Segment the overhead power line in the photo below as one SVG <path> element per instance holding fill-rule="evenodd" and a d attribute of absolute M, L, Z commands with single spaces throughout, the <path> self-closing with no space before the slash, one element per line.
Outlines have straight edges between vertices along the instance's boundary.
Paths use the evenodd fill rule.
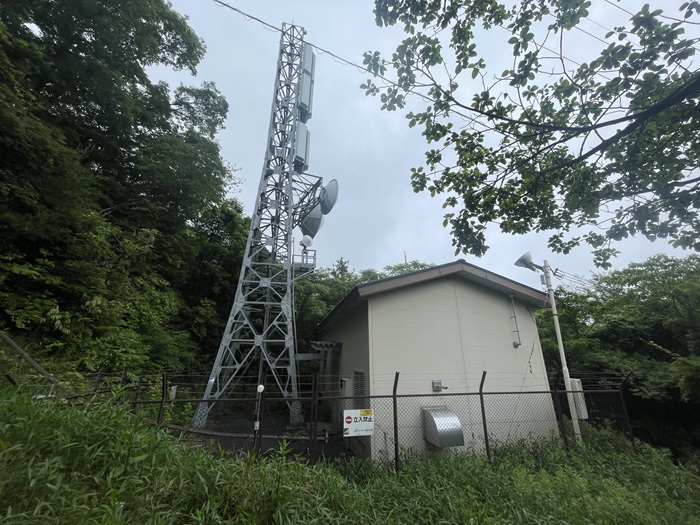
<path fill-rule="evenodd" d="M 220 0 L 213 0 L 215 4 L 226 8 L 236 12 L 243 16 L 248 21 L 252 20 L 257 22 L 269 29 L 281 33 L 282 29 L 266 22 L 259 18 L 249 14 L 227 3 Z"/>
<path fill-rule="evenodd" d="M 418 91 L 404 88 L 397 83 L 379 73 L 372 71 L 367 67 L 345 58 L 329 50 L 310 42 L 305 42 L 320 54 L 326 54 L 338 63 L 354 68 L 360 72 L 370 74 L 380 79 L 388 85 L 397 88 L 407 94 L 412 94 L 431 104 L 435 102 L 432 98 Z M 458 110 L 453 106 L 449 108 L 450 113 L 460 117 L 469 125 L 483 127 L 478 132 L 487 132 L 492 129 L 487 124 L 480 121 L 479 116 L 492 116 L 489 112 L 485 112 L 473 107 L 459 104 L 456 100 L 452 99 L 458 107 L 461 107 L 472 113 L 468 115 Z M 268 30 L 281 33 L 282 29 L 242 10 L 222 0 L 213 0 L 215 4 L 235 12 L 243 17 L 248 21 L 254 21 L 260 24 Z M 536 46 L 560 57 L 560 59 L 580 67 L 581 63 L 566 56 L 562 53 L 547 47 L 544 43 L 540 44 L 533 40 Z M 576 26 L 579 31 L 606 44 L 606 41 L 591 33 Z M 631 12 L 607 0 L 604 1 L 632 16 Z M 608 29 L 603 25 L 598 23 L 587 17 L 585 18 L 603 29 Z M 432 171 L 429 175 L 434 175 L 442 172 L 449 168 Z M 598 72 L 596 74 L 601 76 L 607 80 L 611 80 L 604 73 Z M 631 120 L 632 116 L 622 117 L 622 120 Z M 508 31 L 506 27 L 499 25 L 501 29 Z M 611 125 L 617 123 L 613 121 L 604 125 Z M 524 125 L 532 125 L 532 123 L 520 122 Z M 391 63 L 384 60 L 385 65 Z"/>
<path fill-rule="evenodd" d="M 269 29 L 281 33 L 282 29 L 270 24 L 259 18 L 249 14 L 227 3 L 220 0 L 212 0 L 218 5 L 236 12 L 243 16 L 248 21 L 252 20 L 257 22 Z M 306 44 L 312 47 L 320 53 L 329 55 L 338 62 L 355 68 L 362 72 L 370 72 L 367 67 L 358 64 L 342 57 L 330 51 L 310 42 L 306 42 Z M 391 82 L 391 81 L 380 76 L 384 80 Z"/>
<path fill-rule="evenodd" d="M 374 75 L 392 86 L 417 96 L 429 102 L 433 102 L 433 99 L 417 91 L 407 90 L 392 80 L 382 75 L 369 70 L 366 66 L 357 63 L 342 57 L 335 53 L 311 42 L 305 42 L 309 45 L 322 54 L 328 55 L 336 61 L 340 63 L 354 68 L 363 73 L 368 73 Z M 215 4 L 233 11 L 239 14 L 249 21 L 255 21 L 259 23 L 269 30 L 280 32 L 283 30 L 255 16 L 247 13 L 221 0 L 213 0 Z M 469 120 L 473 120 L 473 118 L 453 109 L 450 112 Z M 575 60 L 562 56 L 563 60 L 570 62 L 578 66 L 582 65 Z M 540 46 L 546 50 L 555 54 L 556 52 L 544 46 Z M 498 26 L 503 29 L 508 30 L 504 26 Z"/>

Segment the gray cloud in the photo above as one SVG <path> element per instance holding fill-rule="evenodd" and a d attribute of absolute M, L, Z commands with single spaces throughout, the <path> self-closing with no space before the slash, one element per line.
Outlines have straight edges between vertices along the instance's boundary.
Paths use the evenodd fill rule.
<path fill-rule="evenodd" d="M 417 129 L 409 129 L 403 114 L 382 112 L 378 100 L 366 97 L 359 86 L 368 76 L 321 53 L 317 55 L 313 117 L 308 124 L 312 134 L 309 172 L 327 179 L 336 178 L 340 185 L 339 202 L 314 242 L 320 267 L 329 267 L 342 255 L 354 269 L 381 268 L 407 259 L 440 264 L 460 258 L 530 285 L 539 287 L 539 277 L 526 270 L 514 267 L 512 262 L 529 249 L 536 261 L 548 258 L 553 267 L 558 266 L 570 273 L 589 276 L 594 269 L 590 253 L 584 248 L 566 256 L 550 253 L 546 246 L 547 234 L 531 234 L 518 237 L 500 234 L 496 226 L 489 229 L 491 249 L 485 257 L 455 256 L 448 231 L 442 227 L 442 201 L 425 194 L 414 194 L 410 186 L 410 168 L 421 165 L 426 144 Z M 213 80 L 229 101 L 230 113 L 226 128 L 219 137 L 225 159 L 241 169 L 237 174 L 243 182 L 236 196 L 243 203 L 246 214 L 252 213 L 262 165 L 269 121 L 279 40 L 279 34 L 210 1 L 172 0 L 174 9 L 189 17 L 190 24 L 206 43 L 208 52 L 198 71 L 198 79 L 157 68 L 151 74 L 174 85 Z M 313 0 L 291 2 L 280 0 L 240 0 L 234 6 L 279 27 L 285 22 L 293 22 L 306 28 L 308 41 L 354 62 L 362 63 L 362 52 L 372 49 L 390 53 L 403 35 L 398 28 L 380 29 L 375 26 L 371 1 L 334 2 Z M 615 262 L 615 267 L 642 260 L 657 252 L 674 252 L 666 244 L 635 239 L 619 244 L 623 254 Z M 425 107 L 425 101 L 415 100 L 414 105 Z"/>

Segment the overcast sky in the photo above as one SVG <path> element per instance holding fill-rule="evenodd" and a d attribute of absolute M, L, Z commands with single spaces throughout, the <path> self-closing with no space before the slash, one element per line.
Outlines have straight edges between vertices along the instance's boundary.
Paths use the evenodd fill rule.
<path fill-rule="evenodd" d="M 406 260 L 442 264 L 461 258 L 486 269 L 539 288 L 539 277 L 512 264 L 525 251 L 531 251 L 536 263 L 548 258 L 552 267 L 585 277 L 596 271 L 588 248 L 580 248 L 566 256 L 549 252 L 546 246 L 547 233 L 518 236 L 502 235 L 494 226 L 488 235 L 489 252 L 482 258 L 455 254 L 448 229 L 443 228 L 442 199 L 412 192 L 409 168 L 421 166 L 427 146 L 418 129 L 410 129 L 402 112 L 381 112 L 378 98 L 367 97 L 359 86 L 369 75 L 340 63 L 327 54 L 317 53 L 313 116 L 308 125 L 312 137 L 308 172 L 323 177 L 326 182 L 337 178 L 340 188 L 338 203 L 314 241 L 319 267 L 331 267 L 340 256 L 350 261 L 351 269 L 377 269 Z M 188 17 L 190 25 L 206 43 L 207 53 L 195 79 L 157 68 L 152 74 L 172 84 L 198 84 L 206 80 L 214 81 L 230 104 L 226 129 L 218 136 L 225 160 L 241 169 L 236 174 L 242 181 L 234 196 L 242 202 L 246 215 L 252 214 L 261 173 L 269 123 L 280 34 L 208 0 L 171 0 L 175 10 Z M 403 36 L 399 28 L 377 28 L 374 21 L 372 0 L 230 0 L 230 4 L 278 28 L 286 21 L 306 28 L 306 41 L 361 65 L 363 52 L 374 49 L 390 55 Z M 640 238 L 619 244 L 622 253 L 614 262 L 614 268 L 622 268 L 631 262 L 642 261 L 659 251 L 683 256 L 688 252 L 674 252 L 663 242 L 651 243 Z M 610 27 L 621 12 L 599 0 L 595 0 L 586 30 L 602 36 L 607 32 L 594 23 Z M 620 2 L 632 11 L 641 4 L 635 0 Z M 428 104 L 418 99 L 417 108 L 423 108 Z"/>

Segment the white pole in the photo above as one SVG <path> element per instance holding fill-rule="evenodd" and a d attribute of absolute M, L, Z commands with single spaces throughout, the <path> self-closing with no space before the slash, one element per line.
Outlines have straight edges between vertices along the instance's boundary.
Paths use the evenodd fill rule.
<path fill-rule="evenodd" d="M 256 456 L 260 454 L 261 441 L 260 428 L 260 416 L 262 400 L 262 395 L 265 388 L 264 384 L 258 384 L 257 389 L 256 420 L 254 426 L 254 452 Z"/>
<path fill-rule="evenodd" d="M 549 295 L 557 340 L 565 386 L 574 432 L 578 442 L 582 441 L 581 433 L 579 424 L 579 420 L 572 391 L 571 381 L 565 355 L 556 306 L 554 291 L 552 286 L 549 263 L 545 259 L 543 267 L 545 281 Z"/>

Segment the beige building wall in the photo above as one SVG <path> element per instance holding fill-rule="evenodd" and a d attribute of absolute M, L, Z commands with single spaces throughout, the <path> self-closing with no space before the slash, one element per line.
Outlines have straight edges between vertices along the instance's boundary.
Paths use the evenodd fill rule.
<path fill-rule="evenodd" d="M 485 391 L 545 390 L 549 388 L 534 317 L 528 306 L 507 296 L 458 278 L 447 278 L 400 289 L 369 298 L 369 353 L 372 395 L 391 394 L 395 372 L 400 371 L 399 391 L 403 394 L 432 394 L 432 380 L 441 380 L 446 393 L 478 392 L 483 370 L 487 372 Z M 521 344 L 516 347 L 513 343 L 519 340 Z"/>
<path fill-rule="evenodd" d="M 459 417 L 466 445 L 450 451 L 468 450 L 483 451 L 484 439 L 480 400 L 478 396 L 433 396 L 432 380 L 441 380 L 446 394 L 477 393 L 483 372 L 487 371 L 484 392 L 527 392 L 549 390 L 539 338 L 531 306 L 502 294 L 457 277 L 448 277 L 371 296 L 356 309 L 330 327 L 324 338 L 342 343 L 342 348 L 330 368 L 346 381 L 346 392 L 352 395 L 354 371 L 366 371 L 370 396 L 392 395 L 395 372 L 400 372 L 398 393 L 425 396 L 399 399 L 399 443 L 406 452 L 421 453 L 429 448 L 423 437 L 422 406 L 445 406 Z M 489 435 L 494 442 L 533 437 L 549 437 L 557 433 L 556 421 L 551 398 L 546 395 L 521 396 L 515 395 L 492 395 L 485 398 Z M 394 452 L 393 431 L 393 415 L 391 399 L 376 399 L 371 402 L 375 413 L 375 434 L 370 438 L 352 438 L 352 448 L 359 457 L 392 460 Z"/>
<path fill-rule="evenodd" d="M 343 317 L 342 322 L 338 322 L 332 325 L 328 331 L 324 334 L 324 338 L 329 341 L 336 341 L 341 343 L 342 347 L 339 352 L 331 352 L 329 356 L 329 363 L 327 368 L 332 374 L 352 381 L 354 371 L 364 371 L 369 379 L 370 373 L 368 324 L 367 307 L 366 303 L 361 303 L 358 307 Z M 350 384 L 348 388 L 351 393 L 354 385 Z"/>
<path fill-rule="evenodd" d="M 366 380 L 366 394 L 370 395 L 369 380 L 371 373 L 369 359 L 369 346 L 367 304 L 363 302 L 355 309 L 347 313 L 343 318 L 342 322 L 335 323 L 324 335 L 325 340 L 343 343 L 340 351 L 329 352 L 329 360 L 326 368 L 338 381 L 338 395 L 342 396 L 346 395 L 352 396 L 355 391 L 355 371 L 364 373 Z M 351 438 L 348 443 L 357 457 L 364 458 L 370 457 L 370 446 L 369 439 L 359 438 Z M 331 409 L 331 417 L 338 425 L 342 427 L 343 410 L 355 408 L 353 400 L 345 400 L 340 402 L 333 402 Z"/>
<path fill-rule="evenodd" d="M 484 392 L 520 392 L 548 390 L 549 386 L 534 317 L 528 306 L 507 296 L 458 278 L 446 278 L 404 288 L 370 297 L 368 303 L 370 382 L 372 395 L 388 395 L 392 393 L 395 372 L 400 371 L 398 394 L 432 394 L 432 380 L 441 380 L 445 393 L 478 393 L 483 371 L 487 371 Z M 540 395 L 525 397 L 512 395 L 486 396 L 486 410 L 489 435 L 493 441 L 508 441 L 530 437 L 549 437 L 556 432 L 556 421 L 551 399 Z M 466 449 L 480 451 L 484 441 L 480 401 L 478 396 L 441 396 L 399 399 L 399 442 L 404 449 L 418 454 L 429 448 L 423 438 L 422 406 L 444 405 L 458 416 L 463 429 Z M 372 437 L 372 458 L 393 459 L 393 431 L 388 441 L 385 428 L 391 428 L 392 415 L 388 413 L 390 405 L 380 400 L 374 412 L 381 431 Z"/>
<path fill-rule="evenodd" d="M 373 395 L 384 395 L 392 393 L 395 372 L 400 371 L 399 389 L 401 394 L 422 394 L 431 392 L 431 379 L 449 379 L 455 385 L 464 385 L 466 380 L 465 356 L 462 351 L 462 337 L 455 299 L 455 282 L 449 278 L 420 284 L 369 297 L 369 356 L 372 370 L 371 391 Z"/>

